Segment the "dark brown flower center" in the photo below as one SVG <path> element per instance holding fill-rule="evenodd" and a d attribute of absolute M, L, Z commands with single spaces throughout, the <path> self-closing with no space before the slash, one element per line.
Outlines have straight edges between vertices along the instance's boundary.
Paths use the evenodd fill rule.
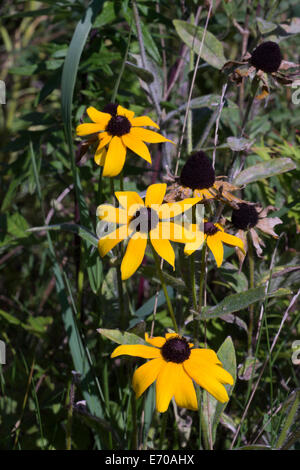
<path fill-rule="evenodd" d="M 282 59 L 282 55 L 278 44 L 272 41 L 266 41 L 258 46 L 253 52 L 249 62 L 257 69 L 269 73 L 276 72 L 279 68 L 281 64 Z"/>
<path fill-rule="evenodd" d="M 238 203 L 239 209 L 234 209 L 232 212 L 231 222 L 235 228 L 245 230 L 252 228 L 256 225 L 259 219 L 258 214 L 254 206 L 244 203 Z"/>
<path fill-rule="evenodd" d="M 209 236 L 213 235 L 219 231 L 219 229 L 211 222 L 204 222 L 204 233 Z"/>
<path fill-rule="evenodd" d="M 215 173 L 214 169 L 210 160 L 204 152 L 200 151 L 195 153 L 190 156 L 185 164 L 182 169 L 179 181 L 181 185 L 186 186 L 194 190 L 197 189 L 205 189 L 209 188 L 214 185 L 215 179 Z"/>
<path fill-rule="evenodd" d="M 110 135 L 115 136 L 121 137 L 123 135 L 128 134 L 131 128 L 131 124 L 128 119 L 127 117 L 118 115 L 112 115 L 112 117 L 108 123 L 106 127 L 106 130 Z"/>
<path fill-rule="evenodd" d="M 141 207 L 134 215 L 131 222 L 131 226 L 136 232 L 147 233 L 151 231 L 153 229 L 158 225 L 159 219 L 157 212 L 148 207 Z"/>
<path fill-rule="evenodd" d="M 162 345 L 161 351 L 163 358 L 168 362 L 181 363 L 187 360 L 190 356 L 190 348 L 188 343 L 186 339 L 182 337 L 176 336 L 178 337 L 173 337 L 167 340 L 163 346 Z"/>

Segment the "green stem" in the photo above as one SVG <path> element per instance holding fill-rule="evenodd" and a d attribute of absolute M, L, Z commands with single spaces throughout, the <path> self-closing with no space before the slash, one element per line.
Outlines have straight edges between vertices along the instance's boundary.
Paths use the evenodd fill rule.
<path fill-rule="evenodd" d="M 248 102 L 247 106 L 242 123 L 239 138 L 242 138 L 249 118 L 251 109 L 254 102 L 259 85 L 259 80 L 256 76 L 253 80 L 252 85 L 252 95 Z M 231 169 L 229 173 L 228 180 L 231 183 L 239 166 L 239 157 L 241 152 L 239 151 L 237 152 L 233 152 L 234 155 L 232 160 Z"/>
<path fill-rule="evenodd" d="M 178 333 L 178 328 L 174 312 L 171 301 L 170 300 L 167 289 L 162 270 L 160 265 L 160 261 L 158 256 L 151 243 L 150 244 L 154 258 L 158 275 L 163 289 L 167 304 L 168 308 L 172 321 L 174 329 L 175 332 Z"/>
<path fill-rule="evenodd" d="M 248 231 L 247 236 L 248 253 L 249 271 L 249 276 L 250 288 L 254 288 L 255 286 L 254 276 L 255 268 L 254 255 L 252 241 L 252 240 L 250 235 Z M 249 308 L 249 316 L 248 339 L 248 355 L 252 355 L 252 340 L 254 324 L 254 305 L 252 304 Z"/>
<path fill-rule="evenodd" d="M 202 249 L 201 258 L 200 278 L 199 281 L 199 289 L 198 302 L 197 313 L 194 317 L 194 343 L 198 345 L 199 327 L 199 323 L 201 312 L 201 311 L 203 304 L 203 296 L 205 279 L 206 267 L 206 259 L 207 247 L 206 242 L 205 242 Z"/>
<path fill-rule="evenodd" d="M 168 412 L 166 411 L 167 412 L 163 413 L 161 426 L 161 430 L 159 443 L 158 450 L 163 450 L 163 443 L 167 426 L 167 424 Z"/>

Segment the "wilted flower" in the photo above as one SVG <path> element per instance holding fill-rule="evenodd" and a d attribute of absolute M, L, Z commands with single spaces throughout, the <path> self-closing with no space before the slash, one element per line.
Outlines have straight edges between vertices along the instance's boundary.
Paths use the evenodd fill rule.
<path fill-rule="evenodd" d="M 247 233 L 249 233 L 257 254 L 260 258 L 262 254 L 262 247 L 266 246 L 257 233 L 256 229 L 258 229 L 264 233 L 270 235 L 274 238 L 278 238 L 278 236 L 273 229 L 275 225 L 282 223 L 281 219 L 277 217 L 272 218 L 267 216 L 268 212 L 276 209 L 272 206 L 268 206 L 264 209 L 256 206 L 245 203 L 240 203 L 238 209 L 233 210 L 231 220 L 233 227 L 238 230 L 236 234 L 243 242 L 245 247 L 245 255 L 238 250 L 237 253 L 240 263 L 242 266 L 248 248 L 247 241 Z"/>
<path fill-rule="evenodd" d="M 230 192 L 240 189 L 232 184 L 225 181 L 215 176 L 215 171 L 209 157 L 201 150 L 190 155 L 182 169 L 179 177 L 174 177 L 169 172 L 165 179 L 174 183 L 168 188 L 165 200 L 169 202 L 183 199 L 192 195 L 201 198 L 202 202 L 212 199 L 218 199 L 236 207 L 236 203 L 243 201 Z"/>

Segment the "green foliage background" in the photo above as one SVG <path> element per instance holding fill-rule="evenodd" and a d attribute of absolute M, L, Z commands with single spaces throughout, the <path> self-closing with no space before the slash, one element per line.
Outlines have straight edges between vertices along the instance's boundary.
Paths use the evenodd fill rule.
<path fill-rule="evenodd" d="M 127 317 L 121 319 L 115 266 L 118 260 L 106 257 L 101 261 L 96 248 L 96 207 L 111 197 L 110 181 L 100 177 L 100 170 L 94 163 L 92 150 L 82 157 L 75 129 L 90 104 L 100 110 L 112 99 L 140 115 L 146 114 L 159 123 L 165 136 L 179 142 L 189 90 L 197 56 L 183 41 L 179 30 L 180 22 L 195 22 L 204 28 L 209 3 L 192 1 L 159 1 L 137 1 L 147 65 L 143 64 L 132 5 L 127 1 L 26 1 L 8 2 L 0 7 L 1 59 L 0 78 L 6 84 L 6 103 L 0 107 L 1 145 L 0 155 L 1 199 L 0 222 L 0 338 L 6 343 L 7 361 L 0 369 L 0 449 L 134 449 L 138 443 L 149 449 L 200 448 L 205 442 L 205 412 L 202 419 L 204 437 L 199 436 L 197 413 L 185 412 L 175 415 L 170 408 L 166 423 L 154 409 L 154 392 L 152 388 L 137 403 L 132 395 L 130 382 L 137 360 L 113 361 L 109 358 L 114 346 L 110 339 L 123 341 L 114 330 L 121 328 L 142 337 L 151 327 L 155 291 L 159 283 L 149 254 L 149 262 L 123 286 Z M 207 338 L 209 346 L 216 350 L 222 345 L 225 360 L 236 355 L 238 380 L 225 413 L 222 409 L 213 430 L 216 449 L 228 449 L 239 424 L 252 388 L 285 312 L 299 287 L 300 175 L 299 105 L 292 102 L 293 87 L 273 86 L 268 100 L 256 103 L 246 129 L 246 137 L 252 144 L 246 159 L 246 168 L 269 161 L 273 169 L 277 158 L 290 158 L 295 169 L 254 180 L 240 192 L 244 199 L 276 207 L 271 216 L 279 216 L 284 222 L 276 228 L 280 241 L 266 237 L 263 259 L 255 258 L 255 287 L 262 290 L 238 298 L 238 308 L 229 301 L 226 320 L 215 310 L 230 295 L 245 293 L 250 288 L 247 258 L 240 273 L 234 250 L 227 248 L 221 269 L 209 264 L 207 290 Z M 263 39 L 279 41 L 285 60 L 299 63 L 300 6 L 298 0 L 249 2 L 233 0 L 214 2 L 208 29 L 212 36 L 207 55 L 201 59 L 192 94 L 192 147 L 205 149 L 210 157 L 214 148 L 215 111 L 226 77 L 212 61 L 240 60 L 242 36 L 237 24 L 242 26 L 247 18 L 249 53 Z M 300 338 L 299 314 L 296 305 L 290 311 L 234 446 L 259 445 L 299 449 L 299 424 L 298 407 L 299 369 L 292 362 L 292 343 Z M 230 165 L 232 154 L 227 138 L 239 136 L 242 117 L 252 85 L 248 79 L 243 96 L 236 85 L 229 89 L 220 118 L 215 173 L 225 175 Z M 162 181 L 166 163 L 174 172 L 176 161 L 176 148 L 151 145 L 153 167 L 146 165 L 132 154 L 124 167 L 124 189 L 142 192 L 151 183 Z M 175 273 L 166 269 L 168 291 L 184 334 L 190 332 L 184 321 L 191 313 L 190 279 L 186 263 L 179 252 Z M 257 354 L 260 365 L 251 378 L 247 367 L 252 361 L 247 348 L 247 329 L 250 305 L 254 305 L 257 319 L 263 301 L 266 313 Z M 159 334 L 172 326 L 161 291 L 154 333 Z M 189 154 L 185 137 L 180 162 L 180 169 Z M 270 279 L 269 292 L 277 294 L 264 297 L 265 287 Z M 275 252 L 272 273 L 269 265 Z M 225 215 L 230 221 L 230 209 L 226 209 Z"/>

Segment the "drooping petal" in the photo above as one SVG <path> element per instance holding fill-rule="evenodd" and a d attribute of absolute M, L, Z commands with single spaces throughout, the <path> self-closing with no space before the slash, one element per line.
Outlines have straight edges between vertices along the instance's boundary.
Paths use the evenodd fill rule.
<path fill-rule="evenodd" d="M 103 204 L 97 207 L 97 209 L 96 214 L 99 219 L 108 222 L 112 222 L 118 224 L 127 224 L 129 221 L 128 214 L 126 210 L 119 208 L 115 208 L 114 206 L 107 204 Z"/>
<path fill-rule="evenodd" d="M 152 162 L 150 153 L 147 146 L 141 140 L 136 138 L 131 132 L 132 128 L 128 134 L 125 134 L 121 137 L 123 144 L 131 150 L 149 163 L 151 163 Z"/>
<path fill-rule="evenodd" d="M 152 205 L 161 205 L 165 195 L 167 186 L 165 183 L 156 183 L 158 184 L 153 184 L 148 187 L 147 189 L 145 201 L 145 204 L 148 208 Z"/>
<path fill-rule="evenodd" d="M 185 199 L 177 202 L 169 203 L 162 204 L 159 209 L 158 213 L 161 220 L 166 220 L 177 216 L 187 211 L 188 210 L 200 201 L 200 198 L 187 198 Z"/>
<path fill-rule="evenodd" d="M 166 261 L 175 269 L 175 254 L 171 244 L 169 240 L 165 239 L 160 239 L 154 238 L 153 234 L 154 230 L 150 232 L 150 236 L 151 242 L 153 247 L 160 257 L 164 259 Z"/>
<path fill-rule="evenodd" d="M 185 371 L 181 363 L 178 365 L 181 366 L 177 368 L 178 379 L 177 383 L 177 387 L 175 390 L 174 397 L 175 401 L 178 406 L 192 410 L 198 410 L 198 405 L 197 398 L 193 382 L 189 375 Z"/>
<path fill-rule="evenodd" d="M 156 408 L 158 412 L 165 412 L 169 405 L 170 401 L 174 395 L 178 385 L 178 371 L 181 366 L 178 364 L 171 362 L 166 362 L 163 367 L 160 371 L 157 377 L 156 384 Z"/>
<path fill-rule="evenodd" d="M 218 232 L 214 235 L 207 236 L 207 244 L 210 249 L 212 252 L 216 262 L 217 266 L 220 267 L 223 261 L 224 253 L 223 245 L 221 240 L 218 235 L 219 232 Z"/>
<path fill-rule="evenodd" d="M 250 231 L 251 236 L 253 244 L 256 250 L 257 255 L 258 257 L 262 257 L 262 253 L 263 251 L 261 247 L 261 246 L 265 247 L 265 245 L 263 241 L 258 235 L 254 228 L 251 228 Z"/>
<path fill-rule="evenodd" d="M 203 367 L 199 367 L 198 362 L 193 360 L 190 358 L 183 363 L 183 367 L 190 377 L 201 387 L 206 390 L 219 401 L 223 403 L 229 400 L 229 398 L 226 390 L 222 383 L 219 382 L 217 378 L 213 375 L 213 371 L 211 370 L 209 366 L 207 368 Z M 214 367 L 220 367 L 219 365 Z"/>
<path fill-rule="evenodd" d="M 112 352 L 111 357 L 112 358 L 122 355 L 126 355 L 139 357 L 147 359 L 150 359 L 161 358 L 161 354 L 159 349 L 151 347 L 146 345 L 137 344 L 135 345 L 121 345 L 119 346 Z"/>
<path fill-rule="evenodd" d="M 244 254 L 245 252 L 244 245 L 241 239 L 235 236 L 229 234 L 225 232 L 222 232 L 220 235 L 221 241 L 224 243 L 237 247 L 241 249 Z"/>
<path fill-rule="evenodd" d="M 85 123 L 78 125 L 76 128 L 76 134 L 79 136 L 83 136 L 92 134 L 100 132 L 104 130 L 103 126 L 101 124 L 97 123 Z"/>
<path fill-rule="evenodd" d="M 94 160 L 96 164 L 100 166 L 104 166 L 105 162 L 105 157 L 106 159 L 107 151 L 104 147 L 100 149 L 98 148 L 94 156 Z"/>
<path fill-rule="evenodd" d="M 132 383 L 133 389 L 136 395 L 136 398 L 139 398 L 150 385 L 156 380 L 159 373 L 166 363 L 162 358 L 157 358 L 145 363 L 141 366 L 135 371 L 133 376 Z"/>
<path fill-rule="evenodd" d="M 100 141 L 98 147 L 98 149 L 100 149 L 105 146 L 111 141 L 112 137 L 111 135 L 106 132 L 101 132 L 98 136 L 98 137 Z"/>
<path fill-rule="evenodd" d="M 133 118 L 135 113 L 132 111 L 125 108 L 120 105 L 117 108 L 117 115 L 128 117 L 126 118 L 129 119 L 130 123 Z"/>
<path fill-rule="evenodd" d="M 126 148 L 123 144 L 122 140 L 118 136 L 114 136 L 110 142 L 107 153 L 104 166 L 103 172 L 103 176 L 113 177 L 118 175 L 122 170 L 125 162 L 126 154 Z"/>
<path fill-rule="evenodd" d="M 276 217 L 273 218 L 269 217 L 270 218 L 265 218 L 259 219 L 258 224 L 257 222 L 256 227 L 265 233 L 266 233 L 270 235 L 275 238 L 278 238 L 278 235 L 274 232 L 273 227 L 278 224 L 282 224 L 282 220 L 280 218 Z"/>
<path fill-rule="evenodd" d="M 164 337 L 149 337 L 149 336 L 146 332 L 145 335 L 145 340 L 149 343 L 156 347 L 160 348 L 165 344 L 166 340 Z"/>
<path fill-rule="evenodd" d="M 94 107 L 91 107 L 87 108 L 87 113 L 91 120 L 96 123 L 101 125 L 103 129 L 103 131 L 106 127 L 111 118 L 111 115 L 108 113 L 104 113 L 99 111 L 95 108 Z"/>
<path fill-rule="evenodd" d="M 139 116 L 141 117 L 137 117 L 130 119 L 132 126 L 150 126 L 159 129 L 159 127 L 152 119 L 147 116 Z"/>
<path fill-rule="evenodd" d="M 98 249 L 101 256 L 102 257 L 103 257 L 110 251 L 119 243 L 129 236 L 129 233 L 128 228 L 125 224 L 108 235 L 98 240 Z"/>
<path fill-rule="evenodd" d="M 193 194 L 194 194 L 195 197 L 199 197 L 202 200 L 207 200 L 212 199 L 216 196 L 210 192 L 209 189 L 196 189 Z"/>
<path fill-rule="evenodd" d="M 147 234 L 140 233 L 136 232 L 131 238 L 128 243 L 126 251 L 121 264 L 121 270 L 122 280 L 126 280 L 134 274 L 141 264 L 143 260 L 147 244 Z"/>
<path fill-rule="evenodd" d="M 199 230 L 198 224 L 191 224 L 190 230 L 191 232 L 191 237 L 192 237 L 186 244 L 184 249 L 184 253 L 189 256 L 197 250 L 199 250 L 203 244 L 205 240 L 206 236 L 203 231 Z"/>
<path fill-rule="evenodd" d="M 156 132 L 146 129 L 139 127 L 132 127 L 130 131 L 130 134 L 137 139 L 148 143 L 154 143 L 169 142 L 174 144 L 174 142 L 166 138 L 162 135 Z"/>

